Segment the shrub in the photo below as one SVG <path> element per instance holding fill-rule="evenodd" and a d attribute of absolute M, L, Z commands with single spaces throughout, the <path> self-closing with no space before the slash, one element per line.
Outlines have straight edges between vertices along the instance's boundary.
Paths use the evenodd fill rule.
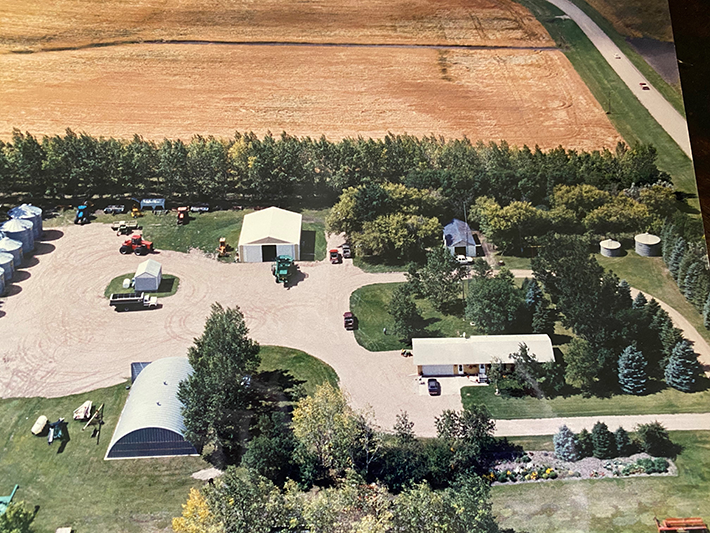
<path fill-rule="evenodd" d="M 566 461 L 575 461 L 579 459 L 578 442 L 573 432 L 565 425 L 560 427 L 558 432 L 554 435 L 553 439 L 555 454 L 559 459 Z"/>
<path fill-rule="evenodd" d="M 668 456 L 674 454 L 674 446 L 670 438 L 666 429 L 658 422 L 638 425 L 636 429 L 639 443 L 641 449 L 650 455 L 655 456 Z"/>
<path fill-rule="evenodd" d="M 591 435 L 593 446 L 593 453 L 594 457 L 602 459 L 608 459 L 617 456 L 616 444 L 614 436 L 608 429 L 605 423 L 601 422 L 597 422 L 593 427 Z"/>

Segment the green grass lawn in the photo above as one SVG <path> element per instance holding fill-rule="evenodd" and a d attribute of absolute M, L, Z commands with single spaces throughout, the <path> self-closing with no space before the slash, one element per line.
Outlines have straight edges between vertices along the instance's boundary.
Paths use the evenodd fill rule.
<path fill-rule="evenodd" d="M 564 13 L 544 0 L 516 0 L 521 4 L 528 8 L 543 25 L 570 61 L 601 106 L 607 110 L 611 105 L 610 121 L 630 146 L 638 143 L 653 144 L 658 150 L 658 166 L 672 176 L 675 186 L 681 191 L 697 196 L 697 187 L 691 161 L 642 105 L 575 23 L 571 19 L 560 18 Z M 700 204 L 695 196 L 688 201 L 697 212 Z"/>
<path fill-rule="evenodd" d="M 365 272 L 372 273 L 397 272 L 404 272 L 407 270 L 405 264 L 393 264 L 382 262 L 378 257 L 372 256 L 362 257 L 355 255 L 353 258 L 353 264 Z"/>
<path fill-rule="evenodd" d="M 685 393 L 669 388 L 644 396 L 620 395 L 607 398 L 585 398 L 581 395 L 548 399 L 539 399 L 531 397 L 517 398 L 507 398 L 495 395 L 495 389 L 491 386 L 473 386 L 461 388 L 461 396 L 464 407 L 474 404 L 485 404 L 495 419 L 511 419 L 546 418 L 577 416 L 694 413 L 710 413 L 710 390 L 692 393 Z"/>
<path fill-rule="evenodd" d="M 264 345 L 260 351 L 261 360 L 260 371 L 269 371 L 282 370 L 290 373 L 293 378 L 303 383 L 304 388 L 308 394 L 314 393 L 317 386 L 327 382 L 337 389 L 339 379 L 333 368 L 318 359 L 302 351 L 285 347 Z"/>
<path fill-rule="evenodd" d="M 152 292 L 149 294 L 162 298 L 169 297 L 177 292 L 179 284 L 179 278 L 172 275 L 163 275 L 157 292 Z M 134 292 L 134 287 L 129 287 L 128 289 L 124 289 L 122 285 L 124 278 L 132 279 L 136 272 L 129 272 L 131 273 L 124 274 L 113 279 L 106 288 L 104 292 L 104 297 L 109 298 L 111 294 L 129 293 Z"/>
<path fill-rule="evenodd" d="M 54 399 L 36 398 L 0 400 L 0 450 L 0 494 L 9 493 L 15 483 L 21 484 L 15 501 L 25 501 L 29 507 L 39 506 L 34 525 L 38 533 L 49 533 L 62 526 L 72 526 L 76 533 L 113 532 L 135 532 L 168 528 L 173 516 L 179 516 L 190 487 L 200 484 L 189 475 L 209 465 L 197 457 L 104 461 L 105 453 L 128 393 L 123 384 L 83 394 Z M 61 454 L 59 443 L 48 446 L 46 437 L 35 437 L 30 431 L 32 424 L 42 413 L 55 422 L 60 416 L 67 419 L 70 440 Z M 91 430 L 81 431 L 82 423 L 71 420 L 73 410 L 88 399 L 98 406 L 104 402 L 105 424 L 102 428 L 99 440 L 91 437 Z"/>
<path fill-rule="evenodd" d="M 665 302 L 684 316 L 695 328 L 704 339 L 710 342 L 710 332 L 704 326 L 702 315 L 685 298 L 681 293 L 666 267 L 661 257 L 641 257 L 631 249 L 626 251 L 626 256 L 611 258 L 595 253 L 595 257 L 602 266 L 615 272 L 621 279 L 625 279 L 630 285 Z"/>
<path fill-rule="evenodd" d="M 618 479 L 556 481 L 544 483 L 494 486 L 491 491 L 493 510 L 501 526 L 531 533 L 575 532 L 624 533 L 649 533 L 655 530 L 654 518 L 701 516 L 707 521 L 710 517 L 710 432 L 704 431 L 671 432 L 671 439 L 682 446 L 683 450 L 677 458 L 678 477 L 658 476 Z"/>
<path fill-rule="evenodd" d="M 531 259 L 529 258 L 516 256 L 504 255 L 496 253 L 495 257 L 496 265 L 498 261 L 503 261 L 505 267 L 511 270 L 531 270 Z M 499 269 L 501 267 L 497 266 L 495 268 Z"/>
<path fill-rule="evenodd" d="M 358 319 L 358 328 L 355 332 L 355 337 L 359 344 L 370 351 L 381 351 L 401 349 L 404 345 L 397 336 L 392 334 L 393 320 L 386 310 L 387 305 L 394 290 L 400 283 L 366 285 L 355 291 L 350 296 L 350 309 Z M 464 318 L 448 315 L 444 315 L 436 311 L 426 299 L 415 299 L 417 305 L 424 319 L 426 336 L 437 337 L 448 337 L 459 336 L 465 331 L 468 335 L 475 333 L 474 329 Z M 387 336 L 382 332 L 385 327 L 389 330 Z"/>
<path fill-rule="evenodd" d="M 318 210 L 302 210 L 302 229 L 304 232 L 315 232 L 315 245 L 312 259 L 303 257 L 304 249 L 300 250 L 302 255 L 301 260 L 306 260 L 321 261 L 326 258 L 327 248 L 327 244 L 325 234 L 325 219 L 330 210 L 329 208 Z"/>

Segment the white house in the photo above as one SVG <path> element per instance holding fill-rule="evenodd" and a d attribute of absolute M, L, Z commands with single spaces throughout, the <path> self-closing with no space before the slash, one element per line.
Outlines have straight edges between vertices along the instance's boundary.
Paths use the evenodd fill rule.
<path fill-rule="evenodd" d="M 136 292 L 144 292 L 157 291 L 160 285 L 162 278 L 162 265 L 156 261 L 149 259 L 139 264 L 134 279 L 134 288 Z"/>
<path fill-rule="evenodd" d="M 274 207 L 248 214 L 244 218 L 238 245 L 239 256 L 242 262 L 252 262 L 273 261 L 278 255 L 286 255 L 296 260 L 300 260 L 300 249 L 302 218 L 301 214 Z"/>
<path fill-rule="evenodd" d="M 413 361 L 417 368 L 418 374 L 422 376 L 446 376 L 467 375 L 484 377 L 493 360 L 501 360 L 507 370 L 512 370 L 514 363 L 510 355 L 519 351 L 522 342 L 526 345 L 530 354 L 534 354 L 538 362 L 555 361 L 551 338 L 545 334 L 527 334 L 525 335 L 489 335 L 449 338 L 416 338 L 412 340 Z"/>
<path fill-rule="evenodd" d="M 479 243 L 477 243 L 467 223 L 458 219 L 454 219 L 449 224 L 444 227 L 444 244 L 449 250 L 454 257 L 458 256 L 475 257 L 482 254 L 477 253 Z"/>

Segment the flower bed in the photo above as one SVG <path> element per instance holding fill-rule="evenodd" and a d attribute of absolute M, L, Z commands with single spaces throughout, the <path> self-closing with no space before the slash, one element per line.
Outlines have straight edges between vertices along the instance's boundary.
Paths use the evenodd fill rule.
<path fill-rule="evenodd" d="M 589 479 L 646 475 L 677 475 L 677 469 L 671 460 L 663 458 L 654 458 L 645 453 L 637 454 L 627 457 L 605 460 L 594 458 L 586 458 L 576 462 L 568 462 L 560 460 L 551 452 L 529 452 L 514 461 L 506 461 L 498 463 L 487 475 L 488 479 L 494 484 L 536 482 L 557 479 Z"/>

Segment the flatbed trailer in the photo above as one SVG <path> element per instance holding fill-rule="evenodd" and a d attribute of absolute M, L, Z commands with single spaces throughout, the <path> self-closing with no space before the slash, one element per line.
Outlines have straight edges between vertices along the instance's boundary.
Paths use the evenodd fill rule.
<path fill-rule="evenodd" d="M 662 522 L 654 517 L 657 527 L 658 532 L 665 532 L 684 533 L 688 532 L 701 533 L 708 533 L 708 526 L 704 523 L 703 519 L 698 517 L 678 518 L 665 518 Z"/>
<path fill-rule="evenodd" d="M 117 311 L 124 311 L 153 308 L 157 307 L 158 300 L 156 296 L 144 293 L 137 293 L 123 293 L 111 294 L 110 299 L 110 306 L 114 307 Z"/>

